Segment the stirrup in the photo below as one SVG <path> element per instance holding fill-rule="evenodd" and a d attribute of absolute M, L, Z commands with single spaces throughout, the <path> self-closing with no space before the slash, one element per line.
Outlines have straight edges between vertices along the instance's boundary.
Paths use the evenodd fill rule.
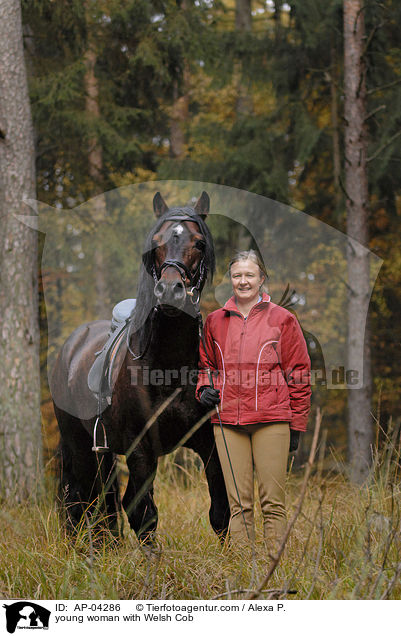
<path fill-rule="evenodd" d="M 108 452 L 109 450 L 105 428 L 103 424 L 100 420 L 100 415 L 98 416 L 95 423 L 94 427 L 93 436 L 93 444 L 92 451 L 102 454 Z M 100 421 L 103 431 L 103 446 L 99 445 L 97 445 L 97 428 L 99 421 Z"/>

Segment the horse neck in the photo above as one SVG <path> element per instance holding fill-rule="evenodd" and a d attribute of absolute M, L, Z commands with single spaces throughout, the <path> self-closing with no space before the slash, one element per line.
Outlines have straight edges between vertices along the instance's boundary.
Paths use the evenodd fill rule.
<path fill-rule="evenodd" d="M 153 360 L 158 361 L 161 365 L 174 367 L 178 365 L 189 364 L 196 364 L 198 359 L 198 349 L 199 343 L 197 318 L 191 316 L 184 312 L 180 312 L 178 316 L 170 317 L 159 311 L 151 326 L 152 331 L 151 344 L 149 353 Z"/>

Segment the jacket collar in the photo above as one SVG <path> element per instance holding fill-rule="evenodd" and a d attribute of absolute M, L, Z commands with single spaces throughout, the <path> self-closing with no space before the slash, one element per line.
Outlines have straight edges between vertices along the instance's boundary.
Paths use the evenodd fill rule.
<path fill-rule="evenodd" d="M 236 304 L 234 295 L 224 304 L 223 309 L 227 311 L 227 312 L 231 312 L 240 313 Z M 271 300 L 270 296 L 267 293 L 263 292 L 261 301 L 260 301 L 253 306 L 259 305 L 264 308 Z"/>

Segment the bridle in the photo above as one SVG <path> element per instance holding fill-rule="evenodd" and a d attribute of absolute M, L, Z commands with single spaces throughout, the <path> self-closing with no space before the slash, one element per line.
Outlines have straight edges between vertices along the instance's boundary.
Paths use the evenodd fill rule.
<path fill-rule="evenodd" d="M 173 267 L 179 272 L 187 294 L 191 299 L 192 304 L 195 305 L 199 304 L 201 290 L 205 280 L 206 272 L 207 274 L 204 255 L 201 259 L 195 272 L 191 272 L 185 264 L 175 259 L 166 259 L 157 272 L 155 262 L 152 263 L 151 272 L 156 285 L 158 283 L 165 269 L 169 267 Z M 174 214 L 165 219 L 165 221 L 193 222 L 199 225 L 195 216 Z M 185 283 L 189 280 L 189 286 Z"/>
<path fill-rule="evenodd" d="M 156 285 L 160 280 L 163 273 L 167 268 L 172 267 L 176 269 L 180 275 L 181 279 L 186 290 L 186 294 L 189 298 L 194 308 L 199 327 L 199 335 L 203 334 L 203 324 L 199 306 L 201 291 L 206 280 L 207 270 L 205 262 L 205 256 L 202 256 L 195 271 L 191 272 L 185 264 L 176 259 L 168 259 L 164 261 L 160 268 L 156 268 L 154 258 L 151 267 L 151 273 Z M 130 342 L 131 329 L 127 329 L 127 344 L 128 350 L 132 356 L 134 361 L 141 359 L 144 357 L 150 345 L 152 334 L 152 329 L 155 316 L 159 310 L 159 306 L 155 305 L 152 309 L 150 320 L 150 327 L 148 337 L 143 352 L 139 354 L 135 354 L 130 347 Z M 196 217 L 188 216 L 173 215 L 165 219 L 167 221 L 178 221 L 182 222 L 189 221 L 197 223 Z M 189 280 L 189 285 L 186 284 Z"/>
<path fill-rule="evenodd" d="M 186 293 L 190 298 L 193 305 L 198 305 L 200 298 L 201 289 L 205 280 L 206 270 L 205 261 L 204 257 L 202 257 L 195 271 L 196 272 L 191 272 L 185 264 L 175 259 L 166 259 L 159 269 L 159 274 L 157 274 L 155 264 L 153 263 L 151 271 L 156 285 L 158 283 L 165 269 L 172 267 L 178 271 L 180 275 L 185 288 L 186 288 Z M 189 281 L 189 286 L 186 285 L 188 279 Z"/>

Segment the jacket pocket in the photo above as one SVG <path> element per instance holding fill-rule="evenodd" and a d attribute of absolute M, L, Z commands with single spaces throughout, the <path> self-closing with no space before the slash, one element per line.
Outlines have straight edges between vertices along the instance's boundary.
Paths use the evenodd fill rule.
<path fill-rule="evenodd" d="M 290 406 L 290 398 L 288 386 L 284 379 L 283 375 L 281 383 L 277 385 L 276 398 L 277 396 L 277 404 L 279 404 L 283 406 Z"/>

